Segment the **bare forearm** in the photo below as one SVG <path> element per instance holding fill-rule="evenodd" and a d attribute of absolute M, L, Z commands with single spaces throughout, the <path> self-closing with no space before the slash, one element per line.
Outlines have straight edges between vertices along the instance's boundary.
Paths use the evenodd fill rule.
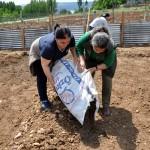
<path fill-rule="evenodd" d="M 96 71 L 101 70 L 107 69 L 107 66 L 105 64 L 101 64 L 99 65 L 98 65 L 94 67 L 92 67 L 88 69 L 91 73 Z"/>
<path fill-rule="evenodd" d="M 49 66 L 42 66 L 45 74 L 48 80 L 53 87 L 54 85 L 54 83 L 53 78 L 51 74 Z"/>
<path fill-rule="evenodd" d="M 70 49 L 74 63 L 77 64 L 78 63 L 78 59 L 76 53 L 75 48 L 70 48 Z"/>
<path fill-rule="evenodd" d="M 103 70 L 107 69 L 107 66 L 104 64 L 99 64 L 101 65 L 97 65 L 96 70 Z"/>
<path fill-rule="evenodd" d="M 80 61 L 85 61 L 84 58 L 84 56 L 82 55 L 79 56 Z"/>
<path fill-rule="evenodd" d="M 48 60 L 42 57 L 41 58 L 41 64 L 44 72 L 51 85 L 53 89 L 54 90 L 55 90 L 53 77 L 52 76 L 50 70 L 49 65 L 51 62 L 51 60 Z"/>

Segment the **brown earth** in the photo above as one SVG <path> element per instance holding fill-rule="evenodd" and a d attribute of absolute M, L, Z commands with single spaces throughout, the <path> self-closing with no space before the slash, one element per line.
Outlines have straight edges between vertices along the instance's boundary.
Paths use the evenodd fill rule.
<path fill-rule="evenodd" d="M 113 86 L 111 102 L 111 106 L 112 116 L 103 119 L 100 114 L 97 114 L 96 119 L 96 125 L 95 130 L 89 130 L 88 127 L 82 127 L 77 120 L 73 118 L 51 89 L 48 90 L 49 97 L 53 102 L 53 107 L 51 112 L 39 112 L 40 105 L 39 104 L 35 78 L 30 75 L 28 68 L 28 58 L 27 53 L 18 51 L 16 52 L 0 51 L 0 126 L 0 150 L 55 150 L 89 150 L 93 149 L 102 150 L 150 150 L 150 66 L 150 47 L 134 47 L 132 48 L 118 48 L 118 67 L 113 82 Z M 95 79 L 100 99 L 101 97 L 101 78 L 99 78 L 97 73 Z"/>

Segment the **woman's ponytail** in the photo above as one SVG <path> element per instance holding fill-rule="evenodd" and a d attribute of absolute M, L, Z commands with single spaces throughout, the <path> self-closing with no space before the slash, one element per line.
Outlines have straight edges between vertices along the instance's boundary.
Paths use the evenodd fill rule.
<path fill-rule="evenodd" d="M 54 27 L 54 33 L 58 27 L 59 28 L 60 28 L 60 24 L 56 24 Z"/>

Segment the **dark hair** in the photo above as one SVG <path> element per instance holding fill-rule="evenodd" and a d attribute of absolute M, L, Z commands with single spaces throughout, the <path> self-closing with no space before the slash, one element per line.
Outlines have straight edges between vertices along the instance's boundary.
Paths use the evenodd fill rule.
<path fill-rule="evenodd" d="M 59 25 L 61 24 L 56 24 L 54 27 L 54 31 L 61 26 Z"/>
<path fill-rule="evenodd" d="M 107 18 L 105 17 L 110 17 L 110 14 L 109 13 L 105 13 L 101 16 L 103 17 Z"/>
<path fill-rule="evenodd" d="M 71 33 L 70 29 L 66 27 L 62 27 L 58 24 L 56 24 L 54 28 L 54 32 L 56 40 L 57 39 L 65 39 L 68 38 L 66 37 L 71 38 Z"/>

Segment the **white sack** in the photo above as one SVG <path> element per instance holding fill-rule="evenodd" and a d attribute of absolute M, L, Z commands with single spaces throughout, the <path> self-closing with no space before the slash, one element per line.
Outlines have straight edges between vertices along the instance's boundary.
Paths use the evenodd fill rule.
<path fill-rule="evenodd" d="M 56 90 L 61 100 L 68 109 L 77 120 L 83 125 L 85 114 L 88 106 L 90 106 L 90 102 L 93 101 L 93 100 L 95 97 L 98 103 L 98 93 L 95 86 L 91 73 L 86 71 L 82 73 L 79 73 L 76 69 L 72 61 L 70 60 L 62 59 L 58 61 L 57 61 L 52 70 L 52 75 L 54 79 L 55 85 Z"/>

